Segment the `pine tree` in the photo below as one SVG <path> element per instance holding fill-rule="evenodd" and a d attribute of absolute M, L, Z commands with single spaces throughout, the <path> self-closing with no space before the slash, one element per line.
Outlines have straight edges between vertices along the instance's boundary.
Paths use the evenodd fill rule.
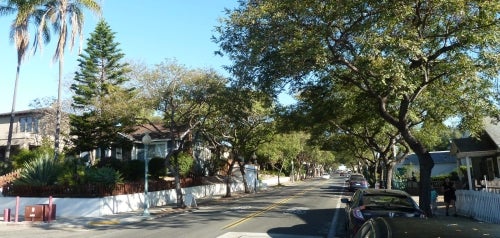
<path fill-rule="evenodd" d="M 70 86 L 74 93 L 72 107 L 79 113 L 70 117 L 72 141 L 75 146 L 75 151 L 88 151 L 99 148 L 101 149 L 101 158 L 104 158 L 104 153 L 105 149 L 110 148 L 114 142 L 118 141 L 120 132 L 125 133 L 129 132 L 134 122 L 133 115 L 135 111 L 133 103 L 128 102 L 134 98 L 134 90 L 124 87 L 127 80 L 128 64 L 120 62 L 125 56 L 118 47 L 120 44 L 114 41 L 114 35 L 109 26 L 104 20 L 98 22 L 95 30 L 91 34 L 86 47 L 78 60 L 79 64 L 79 71 L 75 72 L 74 80 L 77 81 Z"/>

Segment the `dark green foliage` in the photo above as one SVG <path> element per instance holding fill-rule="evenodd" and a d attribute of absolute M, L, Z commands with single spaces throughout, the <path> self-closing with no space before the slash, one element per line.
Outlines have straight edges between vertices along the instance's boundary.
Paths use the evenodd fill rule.
<path fill-rule="evenodd" d="M 149 165 L 148 167 L 151 180 L 152 179 L 159 179 L 162 177 L 166 176 L 168 171 L 167 167 L 165 163 L 165 159 L 160 157 L 154 157 L 149 161 Z"/>
<path fill-rule="evenodd" d="M 3 175 L 9 173 L 13 171 L 12 163 L 9 162 L 11 161 L 0 161 L 0 175 Z"/>
<path fill-rule="evenodd" d="M 35 159 L 40 156 L 35 152 L 27 149 L 21 149 L 18 153 L 12 156 L 12 164 L 14 169 L 17 169 L 22 168 L 24 164 L 29 162 Z"/>
<path fill-rule="evenodd" d="M 27 163 L 37 158 L 43 157 L 44 155 L 48 154 L 52 154 L 54 151 L 53 147 L 50 146 L 52 142 L 48 141 L 43 141 L 41 146 L 32 150 L 25 149 L 21 149 L 19 152 L 12 156 L 12 163 L 13 169 L 19 169 L 23 167 Z"/>
<path fill-rule="evenodd" d="M 86 170 L 85 171 L 85 177 L 86 183 L 91 184 L 97 184 L 104 185 L 108 193 L 112 193 L 117 183 L 123 183 L 123 177 L 121 173 L 112 168 L 108 167 L 103 167 L 99 168 L 93 167 Z"/>
<path fill-rule="evenodd" d="M 123 182 L 123 178 L 121 173 L 109 167 L 104 167 L 100 168 L 90 168 L 85 171 L 85 176 L 88 183 L 96 183 L 101 184 L 112 185 Z"/>
<path fill-rule="evenodd" d="M 54 185 L 57 181 L 58 176 L 61 174 L 62 169 L 61 165 L 58 161 L 54 160 L 52 156 L 46 153 L 44 156 L 33 159 L 30 163 L 26 163 L 21 171 L 19 178 L 14 181 L 14 185 L 20 185 L 43 186 Z"/>
<path fill-rule="evenodd" d="M 107 157 L 105 158 L 101 158 L 95 165 L 95 167 L 101 168 L 102 167 L 109 167 L 114 169 L 118 171 L 120 171 L 122 170 L 124 166 L 124 162 L 121 160 L 115 158 Z"/>
<path fill-rule="evenodd" d="M 65 185 L 77 185 L 84 184 L 86 183 L 85 176 L 85 169 L 86 171 L 85 161 L 82 160 L 78 158 L 72 157 L 68 157 L 63 160 L 62 165 L 62 170 L 61 174 L 58 178 L 58 184 Z"/>
<path fill-rule="evenodd" d="M 58 180 L 57 178 L 58 184 L 65 185 L 70 185 L 70 186 L 74 185 L 78 185 L 85 184 L 86 180 L 85 179 L 85 173 L 83 169 L 79 169 L 75 171 L 69 170 L 64 170 L 58 178 Z"/>
<path fill-rule="evenodd" d="M 121 172 L 123 173 L 124 180 L 129 181 L 137 181 L 143 178 L 144 178 L 144 162 L 141 160 L 130 160 L 125 163 Z"/>
<path fill-rule="evenodd" d="M 218 171 L 222 170 L 224 166 L 226 163 L 225 161 L 221 159 L 216 159 L 215 157 L 211 159 L 206 161 L 205 160 L 204 169 L 206 169 L 208 171 L 208 175 L 210 176 L 214 176 L 216 175 Z"/>
<path fill-rule="evenodd" d="M 118 43 L 114 42 L 114 35 L 107 23 L 102 20 L 97 25 L 95 30 L 91 35 L 88 41 L 85 53 L 81 54 L 78 60 L 79 64 L 79 71 L 76 72 L 74 77 L 75 83 L 71 85 L 71 89 L 74 93 L 72 107 L 81 112 L 79 115 L 70 115 L 71 134 L 75 145 L 78 151 L 89 151 L 100 147 L 103 152 L 119 139 L 119 133 L 126 133 L 130 131 L 134 122 L 133 111 L 126 108 L 133 96 L 132 91 L 123 87 L 123 84 L 129 80 L 126 78 L 127 68 L 127 64 L 119 63 L 125 57 L 118 48 Z M 106 157 L 102 154 L 97 157 L 103 158 Z"/>
<path fill-rule="evenodd" d="M 194 160 L 192 156 L 190 154 L 186 153 L 183 152 L 178 155 L 179 169 L 179 175 L 182 177 L 186 177 L 192 170 L 194 166 Z"/>

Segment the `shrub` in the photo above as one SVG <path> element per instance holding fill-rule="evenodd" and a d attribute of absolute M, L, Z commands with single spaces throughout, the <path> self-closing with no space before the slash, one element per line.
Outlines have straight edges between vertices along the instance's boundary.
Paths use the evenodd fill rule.
<path fill-rule="evenodd" d="M 26 164 L 35 159 L 41 156 L 35 151 L 31 151 L 27 149 L 21 149 L 17 154 L 12 156 L 12 164 L 13 168 L 18 169 L 22 168 L 24 164 Z"/>
<path fill-rule="evenodd" d="M 192 156 L 190 154 L 182 152 L 183 153 L 178 154 L 179 171 L 179 175 L 182 177 L 186 177 L 192 170 L 194 165 L 194 160 Z"/>
<path fill-rule="evenodd" d="M 59 184 L 70 185 L 70 186 L 75 185 L 85 184 L 85 174 L 84 170 L 78 170 L 75 172 L 74 172 L 70 170 L 63 170 L 63 171 L 57 180 Z"/>
<path fill-rule="evenodd" d="M 95 165 L 95 167 L 101 168 L 102 167 L 109 167 L 114 169 L 118 171 L 121 171 L 123 168 L 123 161 L 115 158 L 107 157 L 106 158 L 100 159 Z"/>
<path fill-rule="evenodd" d="M 110 167 L 103 167 L 99 168 L 88 168 L 85 172 L 85 177 L 88 183 L 97 183 L 109 185 L 112 185 L 123 182 L 123 177 L 121 173 Z"/>
<path fill-rule="evenodd" d="M 18 152 L 12 155 L 12 165 L 14 169 L 18 169 L 23 168 L 25 164 L 29 163 L 33 160 L 47 155 L 51 155 L 55 152 L 54 151 L 51 140 L 44 139 L 42 140 L 42 144 L 41 146 L 31 150 L 26 149 L 22 149 Z M 59 158 L 64 158 L 64 156 L 59 156 Z"/>
<path fill-rule="evenodd" d="M 8 174 L 9 173 L 13 171 L 13 168 L 11 163 L 6 161 L 0 161 L 0 175 Z"/>
<path fill-rule="evenodd" d="M 150 177 L 153 179 L 158 179 L 167 175 L 168 171 L 168 170 L 165 163 L 165 159 L 160 157 L 153 157 L 149 162 L 149 166 L 148 166 Z"/>
<path fill-rule="evenodd" d="M 124 180 L 129 181 L 135 181 L 139 180 L 144 177 L 144 162 L 141 160 L 130 160 L 125 163 L 122 170 L 120 171 L 124 174 L 123 175 Z"/>
<path fill-rule="evenodd" d="M 85 174 L 85 179 L 87 183 L 92 184 L 99 184 L 104 186 L 106 193 L 111 194 L 118 183 L 123 183 L 123 178 L 121 173 L 110 167 L 103 167 L 99 168 L 94 167 L 86 169 Z"/>
<path fill-rule="evenodd" d="M 61 172 L 61 164 L 57 161 L 54 160 L 52 156 L 46 154 L 42 156 L 34 159 L 29 163 L 25 163 L 24 168 L 22 168 L 20 174 L 19 178 L 14 181 L 14 185 L 24 185 L 41 186 L 54 185 L 57 181 L 57 179 Z"/>

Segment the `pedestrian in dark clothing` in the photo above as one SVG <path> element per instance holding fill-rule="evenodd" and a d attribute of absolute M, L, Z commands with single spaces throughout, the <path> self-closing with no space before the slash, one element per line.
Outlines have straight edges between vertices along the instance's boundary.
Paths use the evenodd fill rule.
<path fill-rule="evenodd" d="M 446 216 L 449 216 L 449 210 L 450 206 L 452 206 L 454 211 L 454 216 L 456 216 L 456 212 L 455 201 L 456 201 L 455 188 L 454 182 L 451 182 L 449 178 L 446 178 L 444 183 L 443 184 L 443 191 L 445 206 L 446 212 Z"/>

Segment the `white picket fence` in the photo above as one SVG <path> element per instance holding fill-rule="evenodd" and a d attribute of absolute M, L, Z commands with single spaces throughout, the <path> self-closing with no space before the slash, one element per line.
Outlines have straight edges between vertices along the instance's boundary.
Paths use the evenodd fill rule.
<path fill-rule="evenodd" d="M 456 203 L 457 213 L 460 215 L 473 218 L 477 220 L 496 224 L 500 224 L 500 193 L 495 193 L 482 191 L 464 190 L 457 190 L 456 193 L 457 199 Z"/>

